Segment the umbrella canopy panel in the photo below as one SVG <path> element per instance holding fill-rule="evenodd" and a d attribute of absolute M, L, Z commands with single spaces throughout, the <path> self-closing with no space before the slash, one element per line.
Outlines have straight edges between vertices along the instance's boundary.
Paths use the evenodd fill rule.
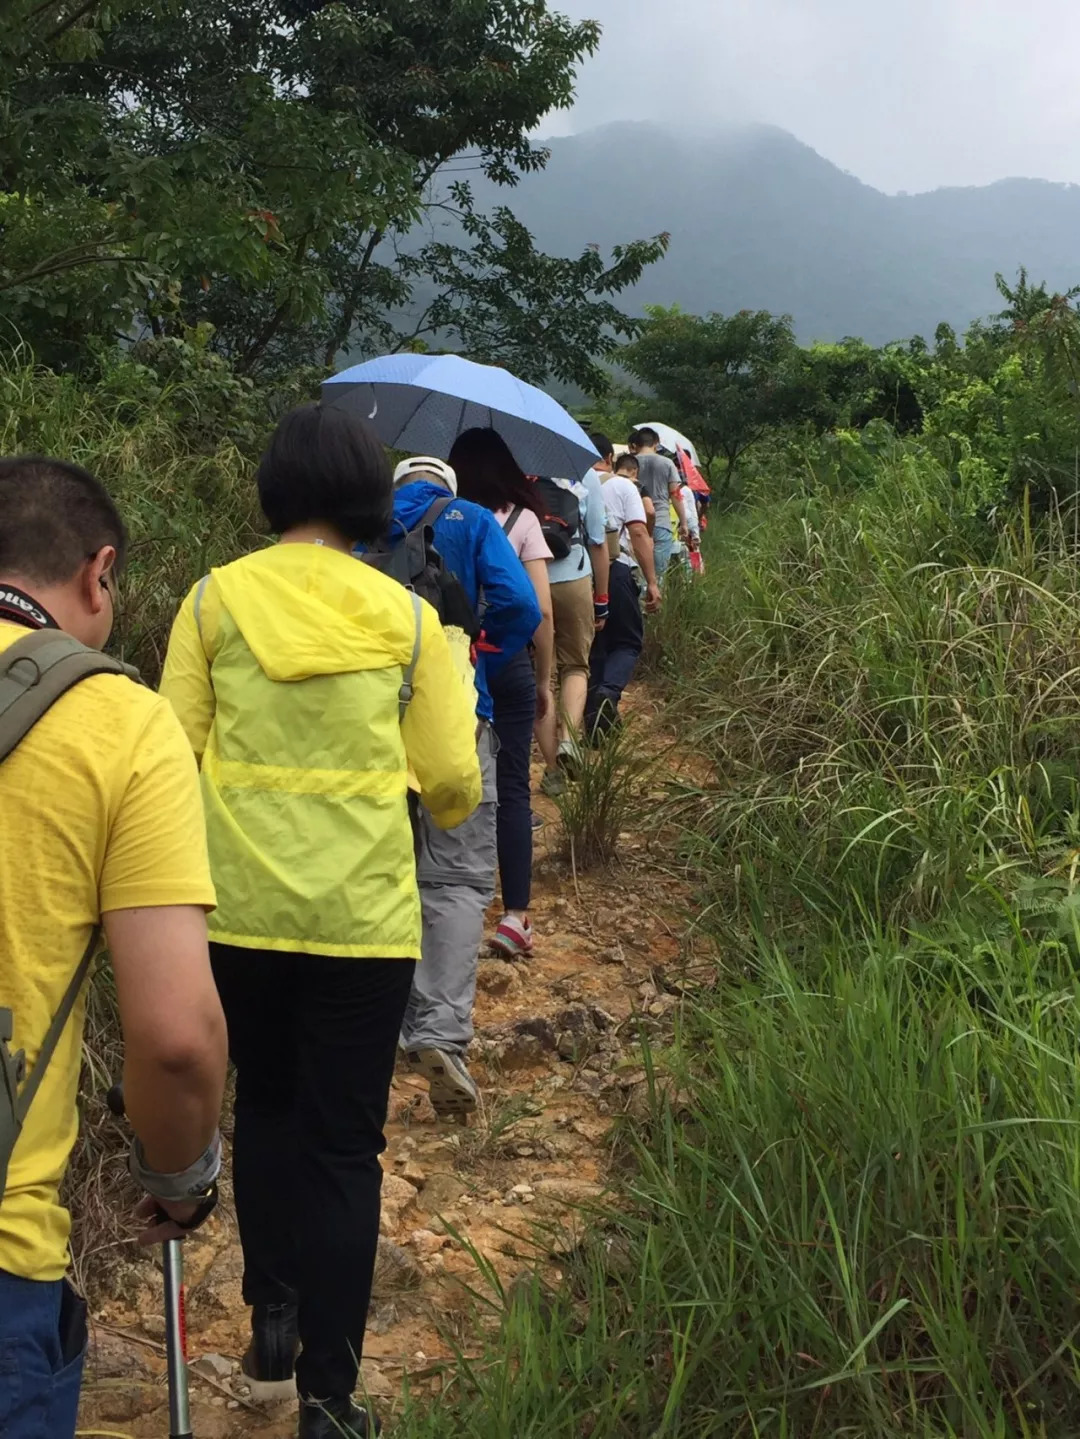
<path fill-rule="evenodd" d="M 584 431 L 562 406 L 545 393 L 497 367 L 479 365 L 456 356 L 401 355 L 375 360 L 351 368 L 324 382 L 322 393 L 325 405 L 349 409 L 367 420 L 385 444 L 404 451 L 447 457 L 457 436 L 474 427 L 494 429 L 501 435 L 525 473 L 578 479 L 599 457 Z"/>

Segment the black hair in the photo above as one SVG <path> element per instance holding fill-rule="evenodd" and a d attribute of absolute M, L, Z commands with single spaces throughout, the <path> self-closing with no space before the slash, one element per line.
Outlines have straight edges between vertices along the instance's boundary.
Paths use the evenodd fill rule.
<path fill-rule="evenodd" d="M 260 462 L 256 477 L 260 503 L 272 533 L 281 534 L 302 524 L 322 522 L 333 526 L 348 539 L 370 544 L 383 536 L 389 528 L 393 510 L 392 474 L 386 452 L 372 429 L 360 418 L 341 409 L 308 403 L 287 413 L 279 423 Z"/>
<path fill-rule="evenodd" d="M 632 430 L 629 435 L 626 442 L 629 447 L 638 447 L 642 442 L 640 432 L 637 430 Z"/>
<path fill-rule="evenodd" d="M 659 447 L 659 437 L 656 431 L 648 427 L 641 427 L 635 433 L 634 443 L 639 446 L 650 448 Z"/>
<path fill-rule="evenodd" d="M 462 433 L 454 442 L 449 455 L 449 462 L 457 474 L 459 496 L 494 511 L 510 506 L 520 506 L 540 515 L 541 509 L 534 488 L 521 469 L 503 438 L 492 428 L 473 428 Z"/>
<path fill-rule="evenodd" d="M 591 442 L 599 454 L 602 460 L 608 460 L 613 456 L 614 448 L 613 444 L 609 437 L 601 432 L 595 432 L 590 435 Z"/>
<path fill-rule="evenodd" d="M 636 456 L 629 453 L 625 453 L 616 457 L 614 464 L 614 469 L 616 473 L 621 469 L 631 468 L 636 475 L 639 471 L 640 467 Z"/>
<path fill-rule="evenodd" d="M 0 458 L 0 575 L 25 578 L 41 585 L 63 584 L 72 578 L 86 561 L 108 544 L 118 553 L 114 568 L 121 571 L 126 556 L 127 534 L 118 509 L 102 484 L 89 471 L 69 462 L 39 455 Z"/>

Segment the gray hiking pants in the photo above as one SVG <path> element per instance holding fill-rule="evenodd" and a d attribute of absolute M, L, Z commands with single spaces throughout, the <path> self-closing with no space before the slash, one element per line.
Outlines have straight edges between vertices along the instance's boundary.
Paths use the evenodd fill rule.
<path fill-rule="evenodd" d="M 455 829 L 441 832 L 422 809 L 417 874 L 423 917 L 422 958 L 416 969 L 401 1033 L 402 1046 L 408 1051 L 435 1047 L 462 1055 L 473 1035 L 472 1014 L 475 996 L 478 957 L 483 935 L 485 914 L 494 897 L 496 868 L 496 744 L 493 730 L 485 724 L 477 744 L 484 790 L 481 804 L 471 817 Z"/>

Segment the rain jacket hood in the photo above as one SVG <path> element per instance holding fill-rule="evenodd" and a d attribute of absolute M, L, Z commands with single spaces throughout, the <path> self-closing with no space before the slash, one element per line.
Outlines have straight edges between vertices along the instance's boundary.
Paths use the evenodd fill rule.
<path fill-rule="evenodd" d="M 213 572 L 213 578 L 223 603 L 265 675 L 271 680 L 289 682 L 325 675 L 376 669 L 409 662 L 416 625 L 410 608 L 402 606 L 398 595 L 381 583 L 359 583 L 352 557 L 322 546 L 318 562 L 313 564 L 310 545 L 279 545 Z"/>

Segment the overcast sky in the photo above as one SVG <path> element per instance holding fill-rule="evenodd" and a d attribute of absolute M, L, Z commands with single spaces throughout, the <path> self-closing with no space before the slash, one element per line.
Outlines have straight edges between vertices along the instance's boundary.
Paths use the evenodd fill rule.
<path fill-rule="evenodd" d="M 917 191 L 952 184 L 981 184 L 1012 175 L 1080 182 L 1080 87 L 1076 73 L 1080 42 L 1080 0 L 552 0 L 553 8 L 604 24 L 600 53 L 579 73 L 578 103 L 572 114 L 553 116 L 545 132 L 558 135 L 615 119 L 760 120 L 788 129 L 832 161 L 880 189 Z"/>

